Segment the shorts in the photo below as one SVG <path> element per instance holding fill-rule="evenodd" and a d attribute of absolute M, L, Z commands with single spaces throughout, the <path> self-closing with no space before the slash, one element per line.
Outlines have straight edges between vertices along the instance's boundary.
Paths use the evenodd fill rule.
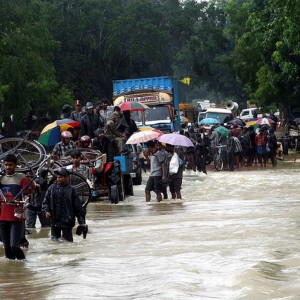
<path fill-rule="evenodd" d="M 148 179 L 146 186 L 145 191 L 153 191 L 157 193 L 158 192 L 163 192 L 163 186 L 161 184 L 162 176 L 150 176 Z"/>
<path fill-rule="evenodd" d="M 172 193 L 179 192 L 181 190 L 182 182 L 182 178 L 173 178 L 175 179 L 171 179 L 169 186 L 171 194 Z"/>

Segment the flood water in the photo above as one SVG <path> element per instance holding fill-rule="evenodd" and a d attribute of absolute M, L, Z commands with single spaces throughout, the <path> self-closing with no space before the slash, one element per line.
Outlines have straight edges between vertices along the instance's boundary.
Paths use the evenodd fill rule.
<path fill-rule="evenodd" d="M 211 172 L 207 175 L 186 175 L 183 184 L 183 201 L 166 200 L 157 204 L 153 196 L 151 203 L 144 203 L 144 185 L 133 187 L 136 195 L 115 206 L 107 202 L 90 203 L 88 207 L 87 221 L 89 228 L 87 239 L 74 235 L 75 243 L 49 241 L 49 229 L 36 228 L 28 238 L 30 243 L 25 262 L 5 260 L 2 247 L 0 247 L 0 299 L 173 299 L 300 299 L 300 190 L 299 186 L 300 170 L 275 170 L 268 168 L 264 170 L 258 170 L 235 172 Z"/>

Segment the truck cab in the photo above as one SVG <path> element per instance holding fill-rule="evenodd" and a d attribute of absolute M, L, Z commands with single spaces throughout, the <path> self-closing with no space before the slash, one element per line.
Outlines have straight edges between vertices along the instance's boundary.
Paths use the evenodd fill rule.
<path fill-rule="evenodd" d="M 144 125 L 153 127 L 165 132 L 172 132 L 175 130 L 179 130 L 179 106 L 177 81 L 170 77 L 152 77 L 150 78 L 144 78 L 121 80 L 117 80 L 113 82 L 113 88 L 114 106 L 118 105 L 124 102 L 129 102 L 131 101 L 145 103 L 149 108 L 144 111 L 133 112 L 131 116 L 139 127 Z"/>
<path fill-rule="evenodd" d="M 207 118 L 213 118 L 218 120 L 220 124 L 225 123 L 226 123 L 234 118 L 232 111 L 224 108 L 208 108 L 204 113 L 205 113 L 204 117 Z M 198 117 L 198 125 L 203 118 L 203 113 L 203 112 L 199 112 Z"/>

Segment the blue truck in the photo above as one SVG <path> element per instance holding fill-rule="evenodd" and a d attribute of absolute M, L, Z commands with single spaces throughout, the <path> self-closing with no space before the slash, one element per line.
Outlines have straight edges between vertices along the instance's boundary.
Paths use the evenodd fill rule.
<path fill-rule="evenodd" d="M 171 77 L 152 77 L 150 78 L 144 78 L 121 80 L 115 80 L 113 83 L 113 98 L 115 106 L 128 101 L 135 101 L 143 103 L 150 107 L 152 109 L 147 109 L 143 112 L 133 112 L 132 117 L 136 122 L 139 127 L 147 125 L 160 130 L 166 133 L 180 130 L 179 105 L 178 81 Z"/>

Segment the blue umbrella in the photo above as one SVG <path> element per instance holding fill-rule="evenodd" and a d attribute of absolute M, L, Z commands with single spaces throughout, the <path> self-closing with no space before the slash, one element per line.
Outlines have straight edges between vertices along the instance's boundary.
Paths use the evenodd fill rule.
<path fill-rule="evenodd" d="M 212 125 L 213 124 L 220 124 L 220 121 L 214 118 L 206 118 L 202 119 L 199 123 L 200 124 Z"/>

